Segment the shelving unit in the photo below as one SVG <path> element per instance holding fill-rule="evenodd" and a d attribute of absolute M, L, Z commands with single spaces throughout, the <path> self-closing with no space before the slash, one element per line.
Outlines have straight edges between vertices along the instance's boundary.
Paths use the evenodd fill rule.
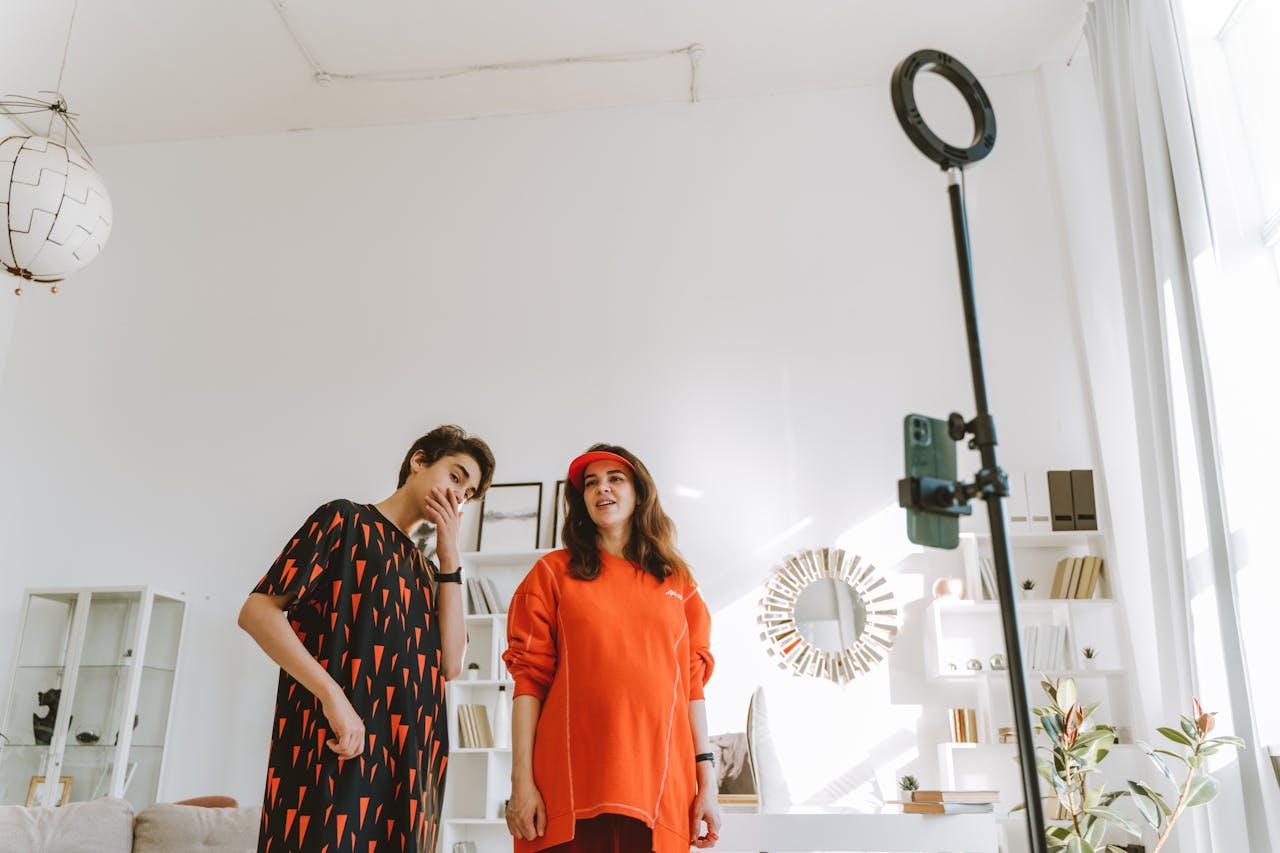
<path fill-rule="evenodd" d="M 1109 562 L 1093 599 L 1049 599 L 1055 572 L 1060 559 L 1089 554 L 1106 556 L 1106 537 L 1101 531 L 1045 533 L 1012 532 L 1009 539 L 1016 582 L 1029 577 L 1037 582 L 1031 597 L 1016 600 L 1019 627 L 1053 626 L 1063 629 L 1062 665 L 1050 671 L 1030 670 L 1023 674 L 1032 708 L 1047 702 L 1040 684 L 1041 676 L 1075 678 L 1081 697 L 1102 703 L 1093 718 L 1115 726 L 1128 742 L 1117 744 L 1104 769 L 1110 786 L 1121 784 L 1147 760 L 1139 747 L 1132 744 L 1133 723 L 1130 680 L 1125 668 L 1127 643 L 1121 604 L 1110 597 Z M 943 598 L 928 605 L 924 647 L 927 678 L 961 688 L 955 693 L 977 710 L 979 742 L 938 744 L 939 785 L 944 788 L 1000 791 L 999 813 L 1004 814 L 1023 799 L 1016 744 L 998 742 L 998 729 L 1014 726 L 1009 685 L 1010 670 L 992 668 L 993 656 L 1004 653 L 1000 608 L 997 601 Z M 966 595 L 980 589 L 980 556 L 990 557 L 990 536 L 965 532 L 960 547 L 965 571 Z M 1024 822 L 1015 815 L 1002 819 L 1002 850 L 1011 853 L 1025 848 Z M 1083 659 L 1082 648 L 1092 646 L 1097 652 L 1094 662 Z"/>
<path fill-rule="evenodd" d="M 138 810 L 155 802 L 163 774 L 166 744 L 185 617 L 186 599 L 147 587 L 27 589 L 22 606 L 18 653 L 13 662 L 3 727 L 8 743 L 0 749 L 0 803 L 24 805 L 34 778 L 71 779 L 69 800 L 80 801 L 105 796 L 124 797 Z M 51 690 L 61 691 L 52 728 L 37 738 L 32 714 L 42 712 L 36 695 Z M 56 806 L 60 799 L 57 785 L 39 787 L 34 805 Z"/>
<path fill-rule="evenodd" d="M 500 657 L 506 648 L 507 613 L 475 614 L 468 594 L 466 623 L 469 637 L 463 676 L 445 685 L 451 747 L 443 812 L 442 853 L 452 853 L 456 841 L 472 841 L 480 853 L 505 853 L 511 849 L 511 838 L 501 811 L 510 793 L 511 748 L 462 748 L 458 722 L 459 704 L 484 704 L 491 724 L 497 717 L 497 702 L 511 702 L 513 684 Z M 505 610 L 517 586 L 537 561 L 552 549 L 498 553 L 464 552 L 461 556 L 465 578 L 491 578 Z M 473 662 L 479 665 L 479 677 L 472 679 L 465 675 Z"/>

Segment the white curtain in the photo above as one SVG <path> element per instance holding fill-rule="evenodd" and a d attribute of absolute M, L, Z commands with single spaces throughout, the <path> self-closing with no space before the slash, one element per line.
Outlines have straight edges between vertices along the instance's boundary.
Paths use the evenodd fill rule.
<path fill-rule="evenodd" d="M 1214 249 L 1179 42 L 1177 19 L 1167 0 L 1096 0 L 1089 9 L 1085 26 L 1108 158 L 1131 386 L 1137 469 L 1143 488 L 1138 518 L 1145 536 L 1150 575 L 1145 584 L 1129 586 L 1149 590 L 1153 649 L 1138 659 L 1158 669 L 1159 679 L 1149 679 L 1138 722 L 1141 731 L 1166 723 L 1175 713 L 1186 713 L 1194 692 L 1221 713 L 1220 723 L 1249 742 L 1238 763 L 1213 770 L 1224 790 L 1205 820 L 1196 813 L 1174 833 L 1179 851 L 1277 850 L 1265 811 L 1264 785 L 1274 785 L 1264 749 L 1257 741 L 1245 675 L 1213 417 L 1212 395 L 1196 298 L 1196 271 Z M 1089 326 L 1089 302 L 1081 300 L 1082 323 Z"/>

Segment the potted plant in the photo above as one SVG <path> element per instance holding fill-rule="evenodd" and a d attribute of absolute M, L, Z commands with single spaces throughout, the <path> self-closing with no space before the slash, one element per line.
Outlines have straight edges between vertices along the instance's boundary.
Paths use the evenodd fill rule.
<path fill-rule="evenodd" d="M 1095 648 L 1091 646 L 1087 646 L 1082 649 L 1083 663 L 1084 669 L 1091 670 L 1095 668 L 1097 662 L 1096 657 L 1097 653 Z"/>
<path fill-rule="evenodd" d="M 903 775 L 899 781 L 899 786 L 902 791 L 907 794 L 914 791 L 919 790 L 919 783 L 915 776 L 909 775 Z"/>
<path fill-rule="evenodd" d="M 1035 588 L 1036 584 L 1033 579 L 1028 578 L 1022 580 L 1020 584 L 1021 594 L 1020 592 L 1021 598 L 1028 599 L 1032 597 L 1032 593 Z"/>
<path fill-rule="evenodd" d="M 1193 700 L 1193 716 L 1181 716 L 1179 728 L 1159 727 L 1158 732 L 1182 750 L 1178 752 L 1142 745 L 1155 767 L 1176 789 L 1177 800 L 1171 804 L 1157 790 L 1141 781 L 1128 780 L 1127 790 L 1106 791 L 1103 784 L 1090 784 L 1115 741 L 1115 728 L 1090 720 L 1099 703 L 1081 706 L 1073 679 L 1040 682 L 1051 703 L 1034 711 L 1052 745 L 1037 747 L 1037 770 L 1056 794 L 1057 815 L 1045 815 L 1051 822 L 1045 830 L 1049 850 L 1055 853 L 1119 853 L 1123 848 L 1103 842 L 1108 824 L 1139 838 L 1138 824 L 1111 808 L 1120 797 L 1131 797 L 1143 820 L 1159 834 L 1151 853 L 1160 853 L 1174 825 L 1187 808 L 1208 803 L 1218 795 L 1219 783 L 1205 771 L 1206 759 L 1224 747 L 1244 747 L 1244 740 L 1233 736 L 1208 737 L 1214 726 L 1214 714 L 1204 712 L 1198 700 Z M 1180 782 L 1171 768 L 1179 761 L 1186 775 Z"/>
<path fill-rule="evenodd" d="M 467 676 L 468 680 L 477 680 L 480 675 L 480 666 L 478 662 L 472 661 L 474 662 L 469 663 L 467 669 Z"/>

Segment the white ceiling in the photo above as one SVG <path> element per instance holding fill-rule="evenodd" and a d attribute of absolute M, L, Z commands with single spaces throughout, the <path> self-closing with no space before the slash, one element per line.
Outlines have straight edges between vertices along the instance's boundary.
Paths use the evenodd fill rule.
<path fill-rule="evenodd" d="M 428 72 L 467 66 L 703 46 L 698 87 L 703 99 L 887 84 L 893 68 L 902 57 L 925 46 L 950 52 L 981 76 L 1015 73 L 1068 57 L 1078 41 L 1087 0 L 650 0 L 626 3 L 610 0 L 279 0 L 297 34 L 322 68 L 333 73 Z M 323 127 L 393 124 L 447 118 L 678 101 L 689 97 L 690 67 L 686 54 L 641 62 L 568 65 L 464 74 L 444 80 L 405 82 L 333 81 L 321 86 L 271 0 L 79 0 L 62 89 L 89 146 Z M 31 95 L 56 86 L 74 0 L 0 0 L 0 93 Z"/>

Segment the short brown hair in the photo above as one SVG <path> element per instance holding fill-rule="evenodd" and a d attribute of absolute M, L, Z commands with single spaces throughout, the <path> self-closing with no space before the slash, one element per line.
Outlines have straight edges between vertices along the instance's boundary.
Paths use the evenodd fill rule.
<path fill-rule="evenodd" d="M 455 425 L 443 425 L 434 429 L 414 442 L 405 456 L 400 470 L 397 488 L 402 487 L 408 479 L 411 469 L 411 462 L 415 454 L 421 451 L 426 464 L 430 465 L 448 455 L 461 454 L 470 456 L 480 468 L 480 477 L 472 499 L 481 498 L 491 483 L 496 463 L 492 452 L 486 442 L 475 436 L 468 435 L 463 429 Z"/>

